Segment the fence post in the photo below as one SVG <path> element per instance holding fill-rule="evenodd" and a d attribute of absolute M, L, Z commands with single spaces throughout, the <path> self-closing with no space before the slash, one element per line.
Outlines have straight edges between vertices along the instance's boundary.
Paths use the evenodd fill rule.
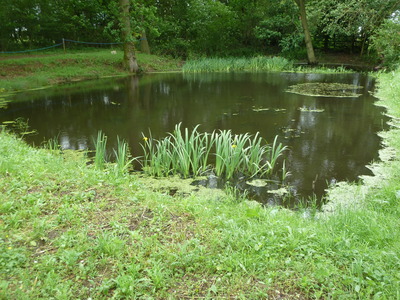
<path fill-rule="evenodd" d="M 64 53 L 66 53 L 66 49 L 65 42 L 64 38 L 62 38 L 62 41 Z"/>

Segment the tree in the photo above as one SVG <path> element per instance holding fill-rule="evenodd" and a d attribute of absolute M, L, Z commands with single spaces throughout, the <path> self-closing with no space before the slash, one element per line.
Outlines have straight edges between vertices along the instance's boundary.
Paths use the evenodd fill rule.
<path fill-rule="evenodd" d="M 309 14 L 310 20 L 318 30 L 328 38 L 334 41 L 333 47 L 337 49 L 336 40 L 351 42 L 352 51 L 356 46 L 362 55 L 368 48 L 368 41 L 371 36 L 380 25 L 394 13 L 400 9 L 400 0 L 309 0 Z M 348 51 L 349 44 L 343 48 Z"/>
<path fill-rule="evenodd" d="M 313 65 L 317 63 L 312 42 L 310 31 L 308 25 L 306 10 L 305 3 L 306 0 L 294 0 L 298 6 L 299 8 L 300 16 L 303 29 L 305 38 L 305 42 L 307 51 L 308 63 Z"/>
<path fill-rule="evenodd" d="M 376 31 L 372 37 L 372 46 L 378 53 L 382 60 L 382 64 L 390 68 L 394 68 L 398 66 L 400 62 L 400 54 L 399 50 L 400 40 L 400 23 L 398 19 L 392 19 L 390 20 L 386 20 Z"/>
<path fill-rule="evenodd" d="M 270 51 L 276 49 L 278 49 L 286 55 L 297 58 L 298 50 L 304 48 L 304 37 L 303 39 L 301 24 L 297 15 L 298 13 L 298 8 L 293 1 L 281 1 L 271 0 L 262 4 L 267 8 L 263 10 L 264 14 L 258 25 L 255 26 L 254 31 L 256 37 L 262 41 L 264 47 L 268 47 Z"/>
<path fill-rule="evenodd" d="M 132 73 L 136 73 L 139 69 L 135 54 L 135 48 L 131 29 L 130 6 L 129 0 L 119 0 L 120 12 L 120 18 L 121 30 L 124 52 L 123 64 L 125 69 Z"/>

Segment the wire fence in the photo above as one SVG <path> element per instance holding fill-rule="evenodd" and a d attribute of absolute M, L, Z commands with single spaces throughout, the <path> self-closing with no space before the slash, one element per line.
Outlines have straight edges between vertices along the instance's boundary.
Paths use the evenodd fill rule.
<path fill-rule="evenodd" d="M 65 52 L 66 50 L 66 42 L 79 44 L 94 45 L 120 45 L 124 44 L 122 42 L 108 43 L 89 42 L 72 40 L 63 38 L 61 43 L 56 44 L 51 46 L 40 48 L 26 50 L 16 51 L 4 51 L 0 52 L 0 54 L 14 54 L 25 53 L 41 51 L 62 46 Z"/>

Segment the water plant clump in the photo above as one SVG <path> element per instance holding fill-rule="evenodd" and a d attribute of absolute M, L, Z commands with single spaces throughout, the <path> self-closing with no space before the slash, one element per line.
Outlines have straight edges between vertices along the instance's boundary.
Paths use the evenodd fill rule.
<path fill-rule="evenodd" d="M 351 97 L 358 97 L 362 95 L 357 92 L 364 87 L 360 86 L 348 84 L 336 83 L 301 83 L 303 84 L 298 84 L 290 86 L 286 91 L 290 93 L 298 94 L 307 96 L 328 97 L 336 97 L 340 98 Z"/>
<path fill-rule="evenodd" d="M 153 139 L 150 133 L 149 137 L 144 136 L 142 147 L 144 151 L 143 169 L 148 175 L 161 177 L 171 175 L 179 175 L 186 178 L 203 174 L 207 171 L 213 171 L 217 176 L 222 177 L 228 180 L 239 174 L 249 177 L 264 177 L 272 174 L 279 158 L 287 148 L 277 141 L 277 136 L 272 144 L 268 144 L 257 134 L 253 136 L 249 134 L 233 134 L 231 130 L 221 130 L 210 133 L 202 133 L 197 131 L 198 125 L 191 132 L 186 128 L 181 131 L 181 123 L 175 126 L 174 131 L 164 138 L 159 140 Z"/>
<path fill-rule="evenodd" d="M 96 168 L 101 169 L 99 170 L 104 169 L 105 165 L 107 161 L 106 150 L 107 141 L 107 137 L 101 130 L 99 131 L 98 132 L 97 138 L 98 139 L 94 140 L 95 147 L 95 151 L 94 164 Z"/>
<path fill-rule="evenodd" d="M 280 57 L 266 57 L 258 56 L 260 57 L 246 58 L 206 58 L 194 60 L 190 60 L 186 62 L 182 69 L 186 73 L 211 72 L 232 72 L 236 71 L 247 72 L 274 71 L 281 71 L 290 70 L 293 66 L 292 62 L 284 58 Z"/>
<path fill-rule="evenodd" d="M 128 172 L 129 168 L 131 164 L 136 158 L 131 158 L 128 143 L 123 139 L 121 140 L 117 135 L 117 150 L 113 149 L 115 156 L 115 165 L 114 169 L 115 171 L 115 175 L 120 176 Z"/>

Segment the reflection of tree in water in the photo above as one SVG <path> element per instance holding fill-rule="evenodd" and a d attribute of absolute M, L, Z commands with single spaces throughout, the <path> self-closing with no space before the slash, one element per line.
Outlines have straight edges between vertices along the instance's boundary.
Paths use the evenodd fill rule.
<path fill-rule="evenodd" d="M 336 180 L 356 180 L 358 175 L 368 173 L 365 165 L 376 158 L 376 149 L 380 143 L 376 132 L 380 130 L 380 125 L 384 118 L 378 109 L 365 100 L 356 99 L 332 102 L 335 99 L 319 99 L 315 97 L 308 97 L 307 105 L 311 107 L 319 107 L 324 113 L 311 113 L 307 111 L 293 111 L 292 120 L 289 126 L 305 133 L 300 138 L 290 140 L 289 146 L 298 151 L 292 151 L 288 160 L 290 164 L 289 168 L 294 175 L 292 181 L 295 185 L 304 186 L 310 191 L 321 195 L 328 182 Z M 299 103 L 305 103 L 300 101 L 302 97 L 298 95 Z M 312 184 L 317 180 L 319 184 Z M 314 191 L 312 186 L 317 187 Z"/>

